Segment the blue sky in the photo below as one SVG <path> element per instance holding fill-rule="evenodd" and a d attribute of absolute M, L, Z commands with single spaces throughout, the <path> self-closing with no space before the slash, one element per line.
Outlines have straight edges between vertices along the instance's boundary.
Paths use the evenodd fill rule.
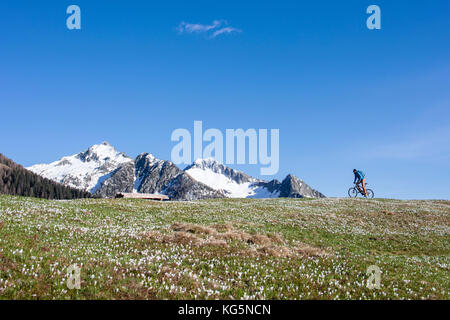
<path fill-rule="evenodd" d="M 399 198 L 450 198 L 450 2 L 444 1 L 230 1 L 223 2 L 207 1 L 17 1 L 0 2 L 0 103 L 2 130 L 0 152 L 25 166 L 56 160 L 63 156 L 76 153 L 105 140 L 131 156 L 148 151 L 163 159 L 170 159 L 172 131 L 177 128 L 193 129 L 193 120 L 202 120 L 205 128 L 280 128 L 280 169 L 275 178 L 282 179 L 287 173 L 293 173 L 328 196 L 344 196 L 353 179 L 352 168 L 363 169 L 377 196 Z M 215 20 L 228 22 L 226 26 L 238 30 L 212 37 L 211 31 L 191 34 L 177 30 L 181 23 L 212 25 Z M 81 6 L 82 30 L 72 32 L 66 28 L 66 7 L 72 4 Z M 381 6 L 382 30 L 367 30 L 365 9 L 372 4 Z M 233 166 L 258 177 L 260 166 L 238 166 Z"/>

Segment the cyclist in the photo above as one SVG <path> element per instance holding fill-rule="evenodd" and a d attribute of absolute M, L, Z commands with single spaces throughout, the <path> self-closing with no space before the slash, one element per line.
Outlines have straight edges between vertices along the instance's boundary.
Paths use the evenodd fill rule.
<path fill-rule="evenodd" d="M 359 186 L 361 183 L 364 193 L 365 197 L 367 197 L 367 192 L 365 186 L 365 178 L 364 180 L 365 174 L 360 170 L 353 169 L 353 172 L 355 176 L 354 181 L 354 182 L 360 191 L 361 191 L 360 187 Z"/>

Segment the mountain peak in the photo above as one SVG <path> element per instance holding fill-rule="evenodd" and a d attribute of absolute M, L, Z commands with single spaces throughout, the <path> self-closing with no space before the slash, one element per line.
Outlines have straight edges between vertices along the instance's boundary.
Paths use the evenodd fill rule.
<path fill-rule="evenodd" d="M 302 182 L 301 179 L 300 179 L 294 175 L 292 174 L 288 174 L 283 181 L 283 182 L 294 181 L 298 181 Z"/>
<path fill-rule="evenodd" d="M 117 152 L 117 151 L 112 145 L 105 141 L 99 144 L 95 144 L 88 148 L 88 150 L 113 150 Z"/>
<path fill-rule="evenodd" d="M 213 158 L 204 158 L 202 159 L 200 158 L 195 160 L 192 164 L 184 169 L 186 171 L 192 171 L 192 169 L 196 169 L 204 171 L 208 170 L 218 174 L 224 174 L 228 176 L 238 174 L 242 174 L 241 172 L 233 169 L 224 165 L 218 161 Z"/>
<path fill-rule="evenodd" d="M 134 162 L 135 162 L 135 168 L 136 176 L 139 177 L 144 173 L 152 166 L 159 161 L 159 162 L 161 161 L 152 155 L 153 154 L 147 153 L 141 153 L 141 154 L 137 156 Z"/>
<path fill-rule="evenodd" d="M 281 182 L 279 189 L 280 191 L 280 197 L 290 197 L 294 198 L 307 197 L 315 197 L 320 198 L 325 197 L 323 194 L 313 189 L 303 181 L 299 178 L 294 175 L 290 174 Z"/>
<path fill-rule="evenodd" d="M 30 167 L 28 169 L 42 176 L 60 183 L 76 188 L 91 191 L 95 190 L 99 180 L 125 163 L 133 160 L 123 153 L 118 151 L 106 141 L 100 144 L 93 145 L 86 150 L 74 155 L 64 157 L 57 161 L 47 164 L 41 164 Z"/>
<path fill-rule="evenodd" d="M 153 161 L 153 160 L 157 159 L 153 154 L 145 152 L 142 153 L 137 156 L 138 160 L 139 159 L 145 158 L 149 160 L 149 161 Z"/>
<path fill-rule="evenodd" d="M 200 159 L 196 159 L 190 167 L 194 167 L 204 169 L 210 169 L 214 171 L 220 170 L 223 166 L 224 167 L 221 163 L 217 161 L 213 158 L 202 158 L 204 159 L 198 158 Z"/>
<path fill-rule="evenodd" d="M 107 142 L 102 142 L 104 143 L 93 145 L 85 151 L 81 152 L 74 156 L 84 162 L 94 161 L 98 162 L 102 162 L 110 160 L 116 160 L 122 163 L 124 159 L 131 160 L 123 153 L 118 151 L 111 145 Z"/>
<path fill-rule="evenodd" d="M 220 162 L 211 157 L 209 158 L 199 158 L 194 161 L 195 164 L 206 163 L 220 163 Z"/>

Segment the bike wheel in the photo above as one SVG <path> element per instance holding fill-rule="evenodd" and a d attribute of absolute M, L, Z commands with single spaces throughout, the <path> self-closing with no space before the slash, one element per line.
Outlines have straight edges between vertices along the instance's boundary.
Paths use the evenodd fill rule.
<path fill-rule="evenodd" d="M 372 189 L 366 189 L 367 193 L 367 198 L 371 198 L 370 199 L 374 198 L 374 193 Z"/>
<path fill-rule="evenodd" d="M 348 193 L 349 197 L 354 198 L 356 198 L 358 194 L 358 193 L 357 189 L 353 187 L 354 188 L 350 188 L 348 191 Z"/>

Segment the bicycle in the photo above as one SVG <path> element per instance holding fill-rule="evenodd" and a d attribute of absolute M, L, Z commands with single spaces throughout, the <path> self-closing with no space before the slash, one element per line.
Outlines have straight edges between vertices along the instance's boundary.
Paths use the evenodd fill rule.
<path fill-rule="evenodd" d="M 352 186 L 348 191 L 348 193 L 349 197 L 354 198 L 355 198 L 359 195 L 361 195 L 363 197 L 365 197 L 364 193 L 361 187 L 357 186 L 355 182 L 355 184 L 353 188 Z M 374 197 L 374 193 L 372 189 L 370 189 L 366 188 L 367 194 L 367 198 L 373 199 L 372 198 Z M 367 186 L 367 183 L 364 184 Z"/>

